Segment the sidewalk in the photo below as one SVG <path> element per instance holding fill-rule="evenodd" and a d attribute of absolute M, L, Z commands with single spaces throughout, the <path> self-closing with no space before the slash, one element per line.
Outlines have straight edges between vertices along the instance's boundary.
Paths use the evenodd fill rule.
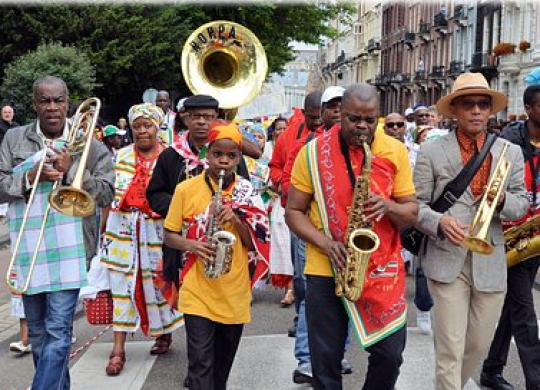
<path fill-rule="evenodd" d="M 7 221 L 0 221 L 0 250 L 4 245 L 8 245 L 9 243 L 9 237 Z"/>

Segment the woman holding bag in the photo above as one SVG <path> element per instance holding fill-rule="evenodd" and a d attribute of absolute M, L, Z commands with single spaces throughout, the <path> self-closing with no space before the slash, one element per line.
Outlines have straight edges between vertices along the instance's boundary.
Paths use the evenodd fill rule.
<path fill-rule="evenodd" d="M 163 110 L 149 103 L 132 106 L 128 115 L 134 138 L 134 143 L 120 150 L 117 156 L 115 168 L 115 196 L 108 219 L 102 247 L 102 262 L 109 271 L 114 308 L 113 315 L 114 344 L 106 370 L 107 375 L 118 375 L 122 371 L 125 361 L 125 345 L 126 335 L 141 329 L 145 335 L 156 337 L 156 341 L 150 352 L 152 354 L 162 354 L 167 353 L 172 340 L 171 333 L 183 324 L 183 315 L 169 306 L 154 282 L 157 272 L 158 262 L 162 259 L 163 221 L 162 217 L 151 210 L 145 195 L 155 162 L 166 146 L 158 141 L 157 134 L 164 117 Z"/>

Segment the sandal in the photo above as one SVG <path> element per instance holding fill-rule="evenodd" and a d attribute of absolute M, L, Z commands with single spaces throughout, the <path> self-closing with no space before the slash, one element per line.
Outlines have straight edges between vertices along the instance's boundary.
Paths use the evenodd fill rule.
<path fill-rule="evenodd" d="M 126 360 L 125 356 L 125 352 L 111 352 L 109 359 L 108 365 L 106 367 L 106 371 L 107 375 L 112 376 L 116 376 L 120 374 L 124 366 Z"/>
<path fill-rule="evenodd" d="M 172 338 L 171 334 L 166 334 L 160 336 L 156 338 L 155 342 L 150 351 L 151 356 L 152 355 L 161 355 L 166 353 L 169 351 L 171 343 L 172 343 Z"/>
<path fill-rule="evenodd" d="M 294 296 L 293 290 L 292 289 L 288 289 L 284 297 L 281 301 L 282 308 L 283 307 L 287 307 L 293 304 L 295 299 Z"/>

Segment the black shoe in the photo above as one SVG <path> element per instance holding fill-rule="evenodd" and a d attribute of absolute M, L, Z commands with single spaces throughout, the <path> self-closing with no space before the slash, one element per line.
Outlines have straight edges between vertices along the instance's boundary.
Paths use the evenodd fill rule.
<path fill-rule="evenodd" d="M 295 338 L 296 336 L 296 328 L 297 327 L 293 326 L 288 329 L 288 337 L 290 337 Z"/>
<path fill-rule="evenodd" d="M 189 378 L 190 377 L 186 376 L 183 383 L 184 388 L 188 388 L 190 387 Z"/>
<path fill-rule="evenodd" d="M 311 367 L 309 366 L 299 366 L 298 368 L 294 370 L 293 375 L 293 382 L 296 384 L 311 384 L 312 382 L 312 374 Z"/>
<path fill-rule="evenodd" d="M 480 384 L 493 390 L 514 390 L 514 387 L 510 383 L 505 380 L 501 374 L 488 374 L 482 371 L 480 378 Z"/>

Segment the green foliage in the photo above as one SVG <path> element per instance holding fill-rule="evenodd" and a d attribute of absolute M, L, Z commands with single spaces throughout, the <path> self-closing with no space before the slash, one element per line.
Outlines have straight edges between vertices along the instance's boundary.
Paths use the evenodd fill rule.
<path fill-rule="evenodd" d="M 47 75 L 58 76 L 65 81 L 69 89 L 71 101 L 75 101 L 89 96 L 96 85 L 95 71 L 86 55 L 75 48 L 55 43 L 41 45 L 34 51 L 21 56 L 7 66 L 5 70 L 5 76 L 0 91 L 1 95 L 5 101 L 15 105 L 17 117 L 22 123 L 26 123 L 35 117 L 32 107 L 32 87 L 35 80 Z"/>
<path fill-rule="evenodd" d="M 96 71 L 96 79 L 100 85 L 95 92 L 103 99 L 106 106 L 115 106 L 118 111 L 125 111 L 131 105 L 140 101 L 144 90 L 150 87 L 169 90 L 176 96 L 189 93 L 182 76 L 180 61 L 182 48 L 190 33 L 204 23 L 214 20 L 230 20 L 244 25 L 256 34 L 265 48 L 269 63 L 269 72 L 280 72 L 294 56 L 290 43 L 296 41 L 318 44 L 322 37 L 335 37 L 337 32 L 326 23 L 337 18 L 346 18 L 354 9 L 354 5 L 328 4 L 319 7 L 314 0 L 296 5 L 281 5 L 268 3 L 236 5 L 227 7 L 206 5 L 178 5 L 156 6 L 125 4 L 85 5 L 54 5 L 23 7 L 3 6 L 0 15 L 0 34 L 6 44 L 0 45 L 0 78 L 4 66 L 30 50 L 34 50 L 43 41 L 52 41 L 74 46 L 86 54 Z"/>

